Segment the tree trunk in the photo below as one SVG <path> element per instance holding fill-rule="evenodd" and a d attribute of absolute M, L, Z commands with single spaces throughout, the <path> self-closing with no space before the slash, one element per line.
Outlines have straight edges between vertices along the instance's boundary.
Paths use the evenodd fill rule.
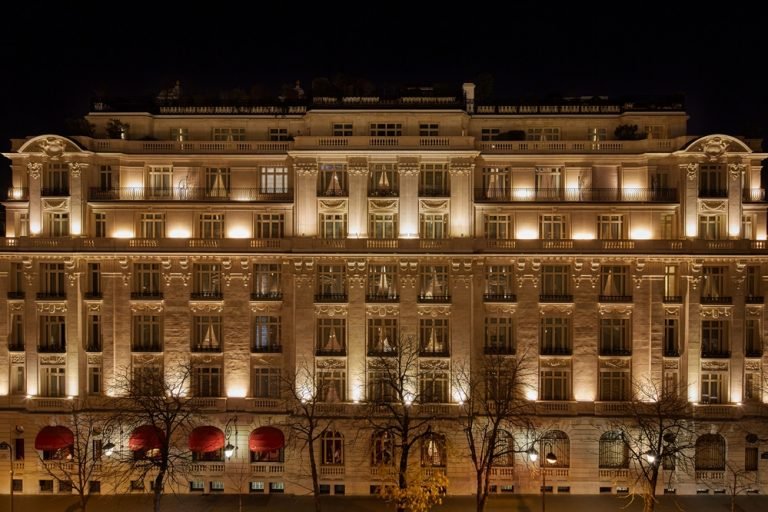
<path fill-rule="evenodd" d="M 657 469 L 651 473 L 650 481 L 647 482 L 648 487 L 646 488 L 646 492 L 644 496 L 644 505 L 643 512 L 655 512 L 656 500 L 655 496 L 658 478 L 658 469 Z"/>
<path fill-rule="evenodd" d="M 162 496 L 163 486 L 164 477 L 166 470 L 161 468 L 157 476 L 154 481 L 154 485 L 153 508 L 154 512 L 161 512 L 161 500 Z"/>
<path fill-rule="evenodd" d="M 403 437 L 402 450 L 399 468 L 398 483 L 398 487 L 401 489 L 406 489 L 408 485 L 407 478 L 408 459 L 409 457 L 410 447 L 407 441 L 407 437 Z M 404 512 L 405 510 L 401 503 L 398 502 L 397 507 L 397 512 Z"/>
<path fill-rule="evenodd" d="M 85 493 L 85 489 L 80 489 L 78 492 L 79 496 L 80 506 L 81 511 L 83 512 L 87 512 L 87 503 L 89 498 Z"/>
<path fill-rule="evenodd" d="M 315 507 L 315 512 L 320 512 L 321 510 L 320 496 L 318 474 L 314 448 L 313 435 L 311 431 L 308 440 L 309 456 L 314 499 Z"/>
<path fill-rule="evenodd" d="M 484 477 L 482 468 L 481 469 L 476 470 L 476 512 L 484 512 L 487 499 L 488 491 L 488 479 Z"/>

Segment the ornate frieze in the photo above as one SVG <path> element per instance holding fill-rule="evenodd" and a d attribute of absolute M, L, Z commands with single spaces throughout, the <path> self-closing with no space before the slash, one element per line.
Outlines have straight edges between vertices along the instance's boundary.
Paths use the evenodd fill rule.
<path fill-rule="evenodd" d="M 341 317 L 346 317 L 348 313 L 348 307 L 346 304 L 342 305 L 320 304 L 315 304 L 315 312 L 317 316 L 334 317 L 340 316 Z"/>
<path fill-rule="evenodd" d="M 563 368 L 567 367 L 571 364 L 568 359 L 560 358 L 553 358 L 541 357 L 540 360 L 540 367 L 545 368 Z"/>
<path fill-rule="evenodd" d="M 164 309 L 163 303 L 141 302 L 131 302 L 130 306 L 131 312 L 149 312 L 162 313 Z"/>
<path fill-rule="evenodd" d="M 600 359 L 600 366 L 603 368 L 624 369 L 628 369 L 630 364 L 629 358 L 613 358 L 609 359 Z"/>
<path fill-rule="evenodd" d="M 374 317 L 399 316 L 399 304 L 366 304 L 366 315 L 369 317 Z"/>
<path fill-rule="evenodd" d="M 490 304 L 486 303 L 485 310 L 488 315 L 496 315 L 511 316 L 515 314 L 517 310 L 517 304 L 506 303 Z"/>
<path fill-rule="evenodd" d="M 66 363 L 66 355 L 39 354 L 39 361 L 41 365 L 62 365 Z"/>
<path fill-rule="evenodd" d="M 403 159 L 398 161 L 397 166 L 398 173 L 402 176 L 418 176 L 420 169 L 420 164 L 418 159 Z"/>
<path fill-rule="evenodd" d="M 64 154 L 67 145 L 63 139 L 55 137 L 48 137 L 41 140 L 37 143 L 42 152 L 51 160 L 57 160 Z"/>
<path fill-rule="evenodd" d="M 700 306 L 700 314 L 701 318 L 709 318 L 713 319 L 724 318 L 730 318 L 732 314 L 732 306 Z"/>
<path fill-rule="evenodd" d="M 742 174 L 746 169 L 747 165 L 743 163 L 732 163 L 728 165 L 729 174 L 731 181 L 735 181 L 739 180 Z"/>
<path fill-rule="evenodd" d="M 627 317 L 631 315 L 633 310 L 633 304 L 618 304 L 602 303 L 598 305 L 598 313 L 602 316 L 606 315 L 619 316 L 625 316 Z"/>
<path fill-rule="evenodd" d="M 318 172 L 318 164 L 316 160 L 310 159 L 299 159 L 294 162 L 294 168 L 297 176 L 302 177 L 309 177 L 316 176 Z"/>
<path fill-rule="evenodd" d="M 664 369 L 667 370 L 675 370 L 679 369 L 679 363 L 678 359 L 665 359 L 663 365 Z"/>
<path fill-rule="evenodd" d="M 10 360 L 11 364 L 25 364 L 26 360 L 26 354 L 22 353 L 11 353 L 10 356 Z"/>
<path fill-rule="evenodd" d="M 475 165 L 472 159 L 452 159 L 449 166 L 449 171 L 451 175 L 455 175 L 462 176 L 469 175 L 473 170 Z"/>
<path fill-rule="evenodd" d="M 426 316 L 434 318 L 441 317 L 445 317 L 450 315 L 451 311 L 451 305 L 417 305 L 417 312 L 419 316 Z"/>
<path fill-rule="evenodd" d="M 701 361 L 701 367 L 702 371 L 726 371 L 729 369 L 729 365 L 728 361 L 704 360 Z"/>
<path fill-rule="evenodd" d="M 697 177 L 698 173 L 699 165 L 698 163 L 687 163 L 685 164 L 680 164 L 681 169 L 685 170 L 688 181 L 694 181 Z"/>
<path fill-rule="evenodd" d="M 366 158 L 356 157 L 358 158 L 349 158 L 347 165 L 347 170 L 350 176 L 367 176 L 369 170 L 368 166 L 368 162 Z"/>
<path fill-rule="evenodd" d="M 269 314 L 279 314 L 281 311 L 281 304 L 273 302 L 251 302 L 249 307 L 252 313 Z"/>
<path fill-rule="evenodd" d="M 190 301 L 189 306 L 191 312 L 196 313 L 223 313 L 224 306 L 222 301 L 212 301 L 196 302 Z"/>
<path fill-rule="evenodd" d="M 66 302 L 37 302 L 37 312 L 40 313 L 54 314 L 59 313 L 67 313 L 67 306 Z"/>
<path fill-rule="evenodd" d="M 548 315 L 564 315 L 569 316 L 573 313 L 574 309 L 574 304 L 539 304 L 539 311 L 541 316 Z"/>

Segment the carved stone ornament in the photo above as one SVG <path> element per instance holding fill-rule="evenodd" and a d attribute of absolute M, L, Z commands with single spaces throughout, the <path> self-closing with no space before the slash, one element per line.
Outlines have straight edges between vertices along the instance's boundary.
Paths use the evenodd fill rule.
<path fill-rule="evenodd" d="M 600 367 L 605 368 L 624 369 L 629 368 L 629 358 L 622 359 L 616 358 L 614 359 L 602 359 L 600 362 Z"/>
<path fill-rule="evenodd" d="M 666 317 L 672 318 L 676 318 L 680 316 L 680 314 L 681 306 L 664 306 L 664 313 Z"/>
<path fill-rule="evenodd" d="M 269 314 L 280 314 L 281 308 L 281 304 L 273 302 L 251 302 L 250 305 L 250 311 L 254 313 Z"/>
<path fill-rule="evenodd" d="M 667 370 L 675 370 L 679 369 L 679 361 L 676 359 L 665 359 L 664 362 L 664 369 Z"/>
<path fill-rule="evenodd" d="M 45 365 L 60 365 L 65 364 L 67 358 L 63 355 L 46 355 L 40 354 L 39 357 L 40 364 Z"/>
<path fill-rule="evenodd" d="M 569 366 L 569 360 L 562 358 L 542 358 L 540 361 L 540 366 L 546 368 L 564 368 Z"/>
<path fill-rule="evenodd" d="M 713 136 L 702 141 L 701 146 L 701 150 L 708 159 L 710 161 L 716 161 L 722 157 L 723 157 L 727 150 L 730 143 L 729 141 L 719 136 Z"/>
<path fill-rule="evenodd" d="M 318 164 L 316 160 L 298 160 L 294 162 L 294 168 L 296 172 L 297 176 L 307 176 L 309 177 L 317 175 L 318 171 Z"/>
<path fill-rule="evenodd" d="M 701 364 L 702 371 L 727 371 L 729 367 L 728 361 L 726 361 L 703 360 Z"/>
<path fill-rule="evenodd" d="M 313 275 L 309 274 L 294 275 L 294 281 L 297 288 L 305 288 L 303 287 L 311 288 L 313 284 Z"/>
<path fill-rule="evenodd" d="M 151 312 L 162 313 L 164 308 L 162 303 L 157 303 L 137 302 L 133 302 L 129 305 L 132 312 Z"/>
<path fill-rule="evenodd" d="M 71 162 L 67 164 L 69 165 L 70 173 L 72 178 L 80 178 L 81 172 L 87 167 L 87 163 L 75 162 Z"/>
<path fill-rule="evenodd" d="M 87 364 L 92 365 L 101 365 L 102 363 L 102 356 L 100 355 L 92 354 L 88 354 L 87 357 Z"/>
<path fill-rule="evenodd" d="M 10 362 L 13 364 L 25 364 L 26 358 L 26 354 L 22 353 L 11 353 L 10 356 Z"/>
<path fill-rule="evenodd" d="M 741 175 L 746 169 L 748 165 L 741 163 L 733 163 L 728 165 L 729 174 L 731 181 L 736 181 L 740 179 Z"/>
<path fill-rule="evenodd" d="M 316 364 L 317 368 L 328 369 L 342 369 L 346 367 L 345 359 L 327 358 L 322 359 L 318 359 Z"/>
<path fill-rule="evenodd" d="M 442 305 L 438 306 L 434 305 L 417 305 L 417 312 L 419 316 L 426 316 L 434 318 L 441 317 L 445 317 L 450 316 L 451 310 L 451 305 Z"/>
<path fill-rule="evenodd" d="M 448 362 L 443 360 L 421 360 L 419 364 L 419 370 L 423 371 L 424 370 L 448 370 Z"/>
<path fill-rule="evenodd" d="M 723 318 L 727 318 L 731 317 L 732 311 L 732 306 L 700 306 L 700 316 L 703 318 L 709 318 L 714 319 Z"/>
<path fill-rule="evenodd" d="M 196 313 L 223 313 L 223 301 L 214 301 L 196 302 L 190 301 L 189 306 L 191 312 Z"/>
<path fill-rule="evenodd" d="M 38 313 L 45 313 L 49 314 L 62 313 L 67 313 L 67 304 L 63 302 L 62 303 L 44 302 L 37 302 L 37 309 Z"/>
<path fill-rule="evenodd" d="M 681 164 L 680 167 L 686 171 L 686 176 L 689 181 L 693 181 L 697 178 L 698 172 L 699 164 L 695 163 L 688 163 L 686 164 Z"/>
<path fill-rule="evenodd" d="M 746 360 L 745 361 L 745 370 L 753 372 L 759 372 L 761 369 L 761 360 L 748 359 Z"/>
<path fill-rule="evenodd" d="M 517 310 L 517 304 L 490 304 L 486 303 L 485 308 L 486 314 L 491 315 L 498 315 L 511 316 L 515 314 Z"/>
<path fill-rule="evenodd" d="M 474 162 L 469 159 L 454 159 L 450 161 L 449 171 L 451 175 L 458 175 L 462 176 L 470 174 L 474 168 Z"/>
<path fill-rule="evenodd" d="M 369 171 L 368 166 L 368 162 L 366 158 L 349 158 L 348 160 L 347 169 L 350 176 L 367 176 Z"/>
<path fill-rule="evenodd" d="M 763 305 L 749 305 L 746 309 L 746 316 L 753 317 L 760 317 L 762 314 L 763 309 Z"/>
<path fill-rule="evenodd" d="M 27 168 L 29 175 L 31 179 L 36 180 L 40 177 L 42 169 L 42 163 L 36 162 L 27 162 Z"/>
<path fill-rule="evenodd" d="M 601 316 L 607 315 L 618 316 L 622 316 L 627 317 L 631 315 L 633 310 L 633 304 L 613 304 L 603 303 L 598 305 L 598 311 Z"/>
<path fill-rule="evenodd" d="M 472 276 L 465 274 L 459 274 L 452 276 L 453 287 L 456 289 L 463 287 L 467 290 L 472 281 Z"/>
<path fill-rule="evenodd" d="M 573 313 L 574 309 L 574 304 L 539 304 L 539 311 L 541 316 L 550 315 L 564 315 L 569 316 Z"/>
<path fill-rule="evenodd" d="M 38 145 L 44 154 L 51 160 L 58 160 L 63 154 L 66 148 L 66 144 L 64 140 L 56 137 L 48 137 L 38 142 Z"/>
<path fill-rule="evenodd" d="M 348 281 L 350 289 L 359 288 L 365 288 L 366 278 L 365 274 L 356 273 L 348 275 Z"/>
<path fill-rule="evenodd" d="M 88 312 L 97 313 L 101 311 L 101 303 L 100 301 L 98 302 L 87 302 L 86 304 L 87 310 Z"/>
<path fill-rule="evenodd" d="M 315 309 L 316 315 L 320 316 L 331 317 L 341 316 L 342 317 L 346 317 L 348 312 L 348 305 L 334 305 L 316 304 Z"/>
<path fill-rule="evenodd" d="M 23 299 L 22 300 L 16 301 L 11 301 L 9 300 L 8 304 L 8 308 L 9 312 L 23 312 L 24 308 L 24 304 Z"/>
<path fill-rule="evenodd" d="M 399 316 L 399 305 L 382 305 L 370 304 L 366 306 L 366 315 L 369 317 L 374 317 Z"/>
<path fill-rule="evenodd" d="M 397 165 L 397 169 L 400 175 L 405 176 L 418 176 L 420 169 L 420 165 L 418 160 L 414 159 L 410 159 L 408 160 L 400 160 Z"/>

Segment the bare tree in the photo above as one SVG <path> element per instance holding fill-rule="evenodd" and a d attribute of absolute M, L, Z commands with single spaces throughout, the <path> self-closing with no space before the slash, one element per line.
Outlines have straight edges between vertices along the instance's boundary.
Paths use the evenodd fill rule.
<path fill-rule="evenodd" d="M 532 419 L 534 411 L 531 403 L 524 398 L 525 378 L 531 370 L 524 354 L 520 356 L 494 354 L 481 357 L 475 368 L 459 368 L 457 372 L 457 385 L 464 401 L 459 417 L 475 473 L 477 512 L 484 512 L 487 501 L 493 470 L 498 466 L 511 465 L 515 453 L 527 450 L 527 446 L 518 447 L 515 440 L 523 437 L 528 440 L 533 427 Z"/>
<path fill-rule="evenodd" d="M 119 397 L 122 423 L 130 428 L 141 427 L 150 431 L 155 446 L 120 454 L 123 460 L 129 463 L 133 473 L 142 480 L 153 473 L 153 507 L 155 512 L 161 511 L 161 500 L 167 484 L 182 482 L 191 461 L 191 453 L 185 443 L 187 434 L 195 424 L 199 416 L 199 409 L 188 394 L 193 368 L 188 364 L 177 364 L 164 376 L 161 367 L 150 365 L 132 369 L 124 369 L 115 379 L 115 395 Z"/>
<path fill-rule="evenodd" d="M 315 508 L 317 512 L 321 511 L 320 493 L 318 471 L 318 456 L 316 452 L 316 443 L 330 427 L 330 420 L 321 414 L 320 405 L 327 393 L 326 385 L 319 381 L 315 367 L 306 361 L 297 366 L 296 372 L 289 372 L 283 380 L 284 387 L 289 400 L 289 427 L 294 441 L 306 448 L 308 454 Z"/>
<path fill-rule="evenodd" d="M 369 347 L 372 358 L 368 370 L 367 408 L 365 414 L 365 421 L 376 436 L 385 436 L 389 459 L 378 463 L 393 464 L 396 475 L 396 485 L 401 495 L 409 495 L 409 487 L 422 487 L 422 482 L 413 480 L 409 472 L 409 463 L 412 451 L 417 444 L 432 434 L 432 425 L 438 419 L 434 409 L 423 405 L 435 402 L 446 402 L 447 396 L 438 396 L 442 389 L 435 372 L 440 372 L 441 368 L 433 368 L 431 372 L 420 372 L 419 359 L 422 348 L 414 336 L 404 335 L 399 338 L 397 346 Z M 406 509 L 406 503 L 400 499 L 397 503 L 398 512 Z"/>
<path fill-rule="evenodd" d="M 238 512 L 243 512 L 243 496 L 247 491 L 247 486 L 251 478 L 251 466 L 247 459 L 239 459 L 235 462 L 230 461 L 227 465 L 227 470 L 226 475 L 228 480 L 233 484 L 237 491 L 238 505 Z"/>
<path fill-rule="evenodd" d="M 88 409 L 87 404 L 80 408 L 74 401 L 69 415 L 67 426 L 72 434 L 72 444 L 56 450 L 44 450 L 40 456 L 46 472 L 62 486 L 71 486 L 78 496 L 80 510 L 86 512 L 91 493 L 91 482 L 107 477 L 113 480 L 120 479 L 115 460 L 105 456 L 105 444 L 109 441 L 104 439 L 104 432 L 112 429 L 115 421 L 115 417 Z"/>
<path fill-rule="evenodd" d="M 687 470 L 691 465 L 691 453 L 695 445 L 695 429 L 690 405 L 685 397 L 676 389 L 660 389 L 655 382 L 647 380 L 635 383 L 633 399 L 629 402 L 626 417 L 614 423 L 613 427 L 625 447 L 636 476 L 636 484 L 641 490 L 644 506 L 644 512 L 654 512 L 657 503 L 656 494 L 661 467 L 670 471 Z"/>

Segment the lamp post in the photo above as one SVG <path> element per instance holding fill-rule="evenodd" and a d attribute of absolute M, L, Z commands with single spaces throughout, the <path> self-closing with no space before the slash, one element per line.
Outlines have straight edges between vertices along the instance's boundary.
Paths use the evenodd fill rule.
<path fill-rule="evenodd" d="M 237 415 L 228 420 L 225 426 L 225 431 L 226 445 L 224 449 L 224 454 L 227 460 L 233 456 L 237 449 Z M 230 436 L 234 427 L 235 441 L 235 445 L 230 443 Z"/>
<path fill-rule="evenodd" d="M 13 512 L 14 508 L 14 491 L 13 487 L 14 479 L 14 472 L 13 449 L 12 445 L 4 441 L 0 442 L 0 450 L 5 450 L 6 448 L 9 452 L 10 478 L 10 512 Z"/>
<path fill-rule="evenodd" d="M 542 446 L 542 450 L 546 453 L 544 460 L 548 465 L 552 465 L 556 464 L 558 460 L 552 449 L 552 445 L 549 441 Z M 542 497 L 541 506 L 541 512 L 545 512 L 546 510 L 545 500 L 546 490 L 546 470 L 543 464 L 540 463 L 540 468 L 542 477 L 541 490 Z M 532 462 L 536 462 L 539 458 L 539 454 L 533 447 L 528 450 L 528 457 Z"/>

